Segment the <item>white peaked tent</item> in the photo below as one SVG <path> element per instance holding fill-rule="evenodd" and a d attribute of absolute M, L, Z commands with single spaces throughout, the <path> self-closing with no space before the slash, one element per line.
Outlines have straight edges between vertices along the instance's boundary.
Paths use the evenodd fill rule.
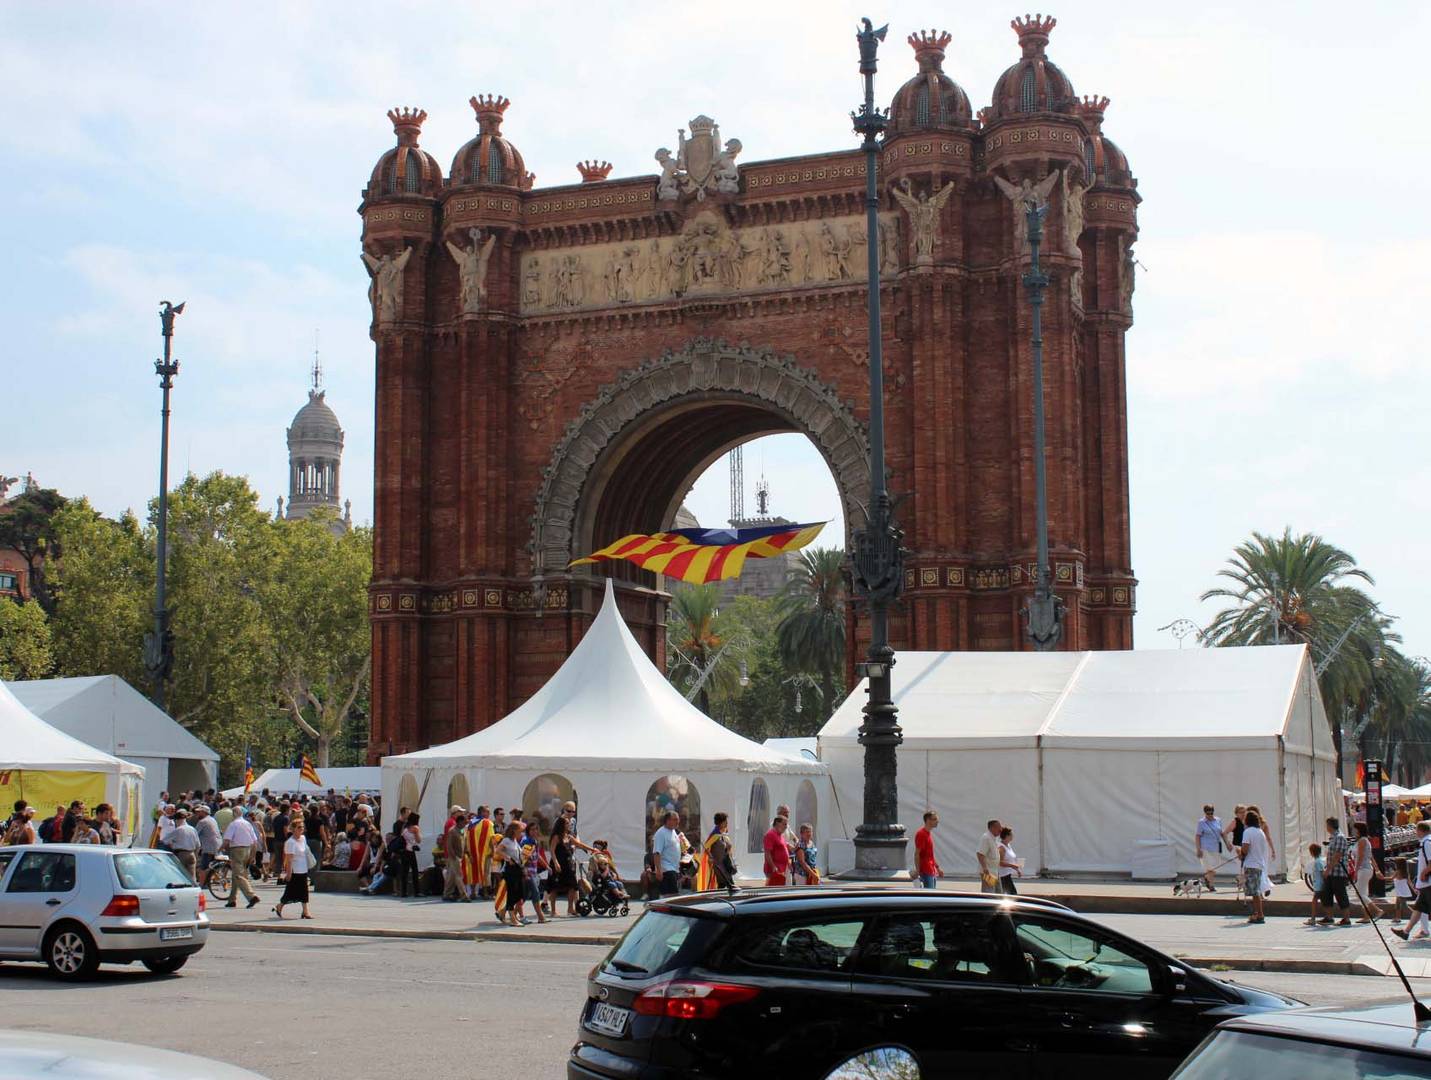
<path fill-rule="evenodd" d="M 761 857 L 750 853 L 750 833 L 764 833 L 774 806 L 787 802 L 822 834 L 843 835 L 847 830 L 831 800 L 826 765 L 754 743 L 713 721 L 683 697 L 651 662 L 625 625 L 609 580 L 603 605 L 588 631 L 561 667 L 536 694 L 496 724 L 454 742 L 381 760 L 385 826 L 401 805 L 418 805 L 427 835 L 441 829 L 450 801 L 538 810 L 566 785 L 575 792 L 582 840 L 607 839 L 619 870 L 629 878 L 639 873 L 645 848 L 647 815 L 675 800 L 685 805 L 687 833 L 708 833 L 715 811 L 729 814 L 737 861 L 743 874 L 759 874 Z M 681 799 L 679 778 L 693 794 Z"/>
<path fill-rule="evenodd" d="M 102 801 L 112 805 L 127 840 L 139 822 L 139 786 L 144 776 L 143 768 L 99 750 L 52 727 L 23 705 L 5 682 L 0 682 L 0 805 L 7 815 L 15 799 L 24 798 L 37 808 L 35 826 L 58 805 L 67 805 L 75 798 L 83 799 L 91 810 Z"/>
<path fill-rule="evenodd" d="M 18 699 L 46 723 L 91 746 L 141 765 L 145 772 L 142 799 L 146 811 L 154 808 L 162 791 L 205 790 L 216 785 L 219 754 L 189 732 L 118 675 L 107 675 L 13 682 L 10 686 Z"/>
<path fill-rule="evenodd" d="M 912 833 L 926 807 L 939 810 L 935 852 L 946 873 L 973 874 L 974 852 L 987 819 L 998 818 L 1015 828 L 1014 849 L 1027 860 L 1025 872 L 1129 874 L 1150 851 L 1179 874 L 1197 871 L 1192 835 L 1203 804 L 1212 803 L 1227 822 L 1236 803 L 1256 804 L 1271 818 L 1277 873 L 1297 874 L 1308 843 L 1324 836 L 1323 819 L 1342 814 L 1331 734 L 1306 649 L 1302 645 L 1165 651 L 1018 653 L 900 653 L 892 678 L 904 740 L 898 754 L 900 816 Z M 846 806 L 859 805 L 863 760 L 856 738 L 865 696 L 860 686 L 837 710 L 819 735 L 821 760 L 829 764 L 836 793 Z"/>

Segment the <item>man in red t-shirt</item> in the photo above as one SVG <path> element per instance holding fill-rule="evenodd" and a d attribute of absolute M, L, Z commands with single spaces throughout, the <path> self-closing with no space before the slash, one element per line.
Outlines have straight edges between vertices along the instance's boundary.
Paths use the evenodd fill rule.
<path fill-rule="evenodd" d="M 769 831 L 765 835 L 763 845 L 765 854 L 764 865 L 767 886 L 783 886 L 789 884 L 790 853 L 785 841 L 786 817 L 776 816 Z"/>
<path fill-rule="evenodd" d="M 938 813 L 930 809 L 923 814 L 923 827 L 915 833 L 916 871 L 922 886 L 928 889 L 937 889 L 937 882 L 942 873 L 935 857 L 932 830 L 939 825 Z"/>

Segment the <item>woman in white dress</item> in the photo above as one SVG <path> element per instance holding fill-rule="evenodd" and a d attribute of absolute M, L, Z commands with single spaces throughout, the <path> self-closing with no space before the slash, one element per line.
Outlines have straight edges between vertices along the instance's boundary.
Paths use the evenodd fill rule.
<path fill-rule="evenodd" d="M 309 873 L 313 859 L 313 854 L 306 841 L 304 820 L 296 816 L 290 827 L 292 835 L 284 842 L 282 875 L 285 881 L 284 891 L 273 911 L 281 920 L 283 907 L 290 903 L 301 903 L 301 918 L 312 919 L 309 909 Z"/>
<path fill-rule="evenodd" d="M 999 845 L 998 892 L 1014 896 L 1018 893 L 1014 883 L 1014 875 L 1021 876 L 1022 872 L 1018 857 L 1012 846 L 1013 830 L 1006 826 L 1000 832 Z"/>

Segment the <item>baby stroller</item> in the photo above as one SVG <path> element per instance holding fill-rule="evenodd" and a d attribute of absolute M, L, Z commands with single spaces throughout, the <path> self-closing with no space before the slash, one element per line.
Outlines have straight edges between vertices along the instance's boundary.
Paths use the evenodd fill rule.
<path fill-rule="evenodd" d="M 605 850 L 605 843 L 598 841 L 598 852 L 593 855 L 588 868 L 589 880 L 589 891 L 583 891 L 576 904 L 578 913 L 583 916 L 593 914 L 612 917 L 629 914 L 629 895 L 622 880 L 616 875 Z"/>

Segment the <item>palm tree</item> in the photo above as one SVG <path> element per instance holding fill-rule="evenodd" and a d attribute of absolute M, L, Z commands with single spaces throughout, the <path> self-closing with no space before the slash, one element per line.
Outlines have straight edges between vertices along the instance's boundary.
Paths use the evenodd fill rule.
<path fill-rule="evenodd" d="M 717 582 L 704 585 L 681 587 L 674 591 L 669 609 L 667 635 L 669 650 L 668 675 L 673 681 L 694 684 L 708 668 L 710 672 L 698 691 L 697 702 L 702 711 L 709 715 L 711 690 L 724 694 L 733 693 L 739 679 L 740 648 L 719 608 L 720 586 Z"/>
<path fill-rule="evenodd" d="M 782 618 L 777 629 L 777 651 L 782 663 L 792 672 L 809 674 L 819 679 L 823 710 L 826 718 L 834 709 L 836 675 L 844 664 L 846 642 L 844 604 L 844 552 L 832 547 L 800 550 L 791 577 L 780 595 Z"/>
<path fill-rule="evenodd" d="M 1252 539 L 1237 546 L 1233 556 L 1218 574 L 1234 585 L 1207 590 L 1200 599 L 1223 599 L 1233 602 L 1214 617 L 1204 634 L 1213 645 L 1232 646 L 1299 643 L 1308 645 L 1314 660 L 1324 666 L 1318 681 L 1328 714 L 1332 717 L 1340 769 L 1340 720 L 1349 707 L 1363 714 L 1376 663 L 1390 641 L 1399 640 L 1390 630 L 1391 622 L 1352 580 L 1374 584 L 1373 578 L 1347 552 L 1310 533 L 1293 535 L 1288 527 L 1280 538 L 1253 532 Z"/>

